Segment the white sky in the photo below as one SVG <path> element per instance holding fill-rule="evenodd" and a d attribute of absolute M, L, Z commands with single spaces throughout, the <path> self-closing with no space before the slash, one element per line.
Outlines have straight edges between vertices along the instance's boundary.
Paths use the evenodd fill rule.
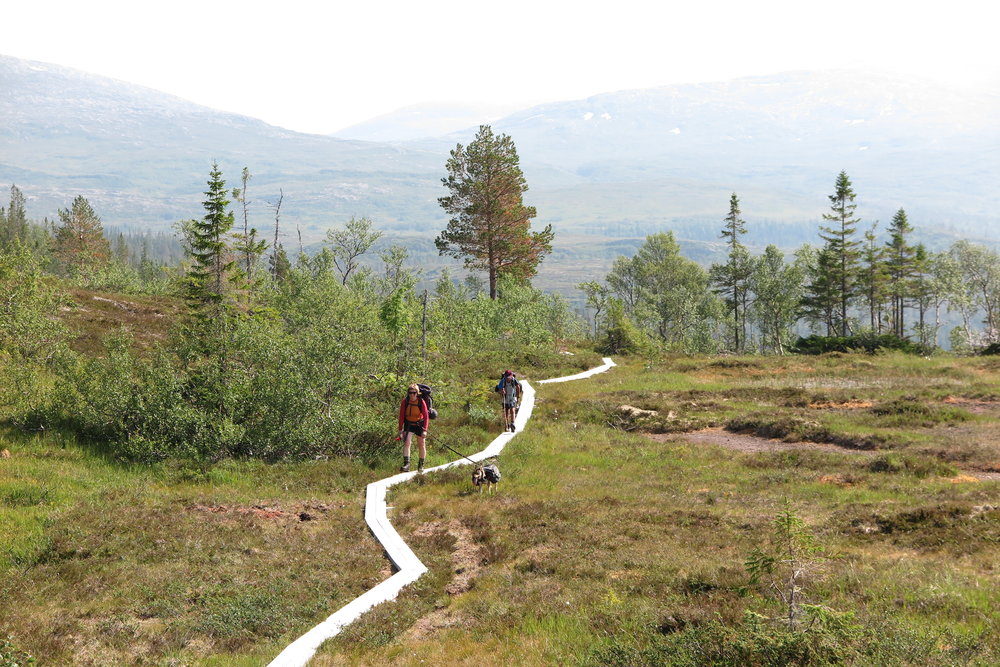
<path fill-rule="evenodd" d="M 0 54 L 67 66 L 155 88 L 213 108 L 241 113 L 297 131 L 327 133 L 423 100 L 529 104 L 572 99 L 622 89 L 717 80 L 801 69 L 864 68 L 919 75 L 964 86 L 1000 84 L 1000 49 L 994 42 L 999 11 L 988 0 L 937 2 L 882 0 L 768 0 L 746 1 L 687 0 L 682 3 L 624 0 L 589 1 L 513 0 L 486 3 L 481 0 L 372 0 L 284 1 L 178 0 L 26 0 L 4 3 Z"/>

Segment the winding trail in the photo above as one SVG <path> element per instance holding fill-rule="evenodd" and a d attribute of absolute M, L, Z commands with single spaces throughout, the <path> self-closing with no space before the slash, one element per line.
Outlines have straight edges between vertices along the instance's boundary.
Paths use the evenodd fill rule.
<path fill-rule="evenodd" d="M 394 529 L 387 515 L 386 494 L 388 487 L 408 481 L 420 473 L 408 471 L 369 484 L 366 491 L 365 518 L 370 529 L 397 570 L 395 574 L 353 600 L 291 643 L 270 663 L 269 667 L 297 667 L 306 665 L 324 641 L 337 635 L 343 628 L 380 603 L 394 599 L 405 586 L 415 581 L 428 570 Z M 466 458 L 476 462 L 498 455 L 510 440 L 523 430 L 534 408 L 535 390 L 524 380 L 521 406 L 515 419 L 516 433 L 503 432 L 481 451 Z M 561 382 L 587 378 L 610 369 L 616 364 L 609 358 L 603 358 L 603 365 L 575 375 L 538 381 L 541 384 Z M 446 464 L 426 469 L 424 474 L 468 464 L 467 459 L 459 459 Z"/>

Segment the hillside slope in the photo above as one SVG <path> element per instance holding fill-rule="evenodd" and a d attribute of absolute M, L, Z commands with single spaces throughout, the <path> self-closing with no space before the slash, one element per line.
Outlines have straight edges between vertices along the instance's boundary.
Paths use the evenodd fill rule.
<path fill-rule="evenodd" d="M 885 224 L 899 207 L 905 207 L 920 236 L 932 230 L 940 239 L 921 238 L 936 248 L 959 236 L 981 239 L 1000 239 L 1000 125 L 1000 96 L 995 92 L 963 93 L 925 83 L 854 72 L 801 72 L 716 83 L 613 92 L 585 99 L 537 106 L 497 120 L 493 127 L 514 137 L 530 187 L 526 201 L 539 210 L 538 224 L 554 224 L 557 253 L 562 238 L 591 238 L 593 278 L 607 267 L 606 239 L 634 240 L 668 228 L 691 241 L 715 242 L 732 191 L 740 194 L 753 246 L 776 243 L 787 248 L 814 238 L 837 172 L 847 170 L 858 194 L 858 213 L 866 225 L 877 219 Z M 0 168 L 0 186 L 14 182 L 28 195 L 30 216 L 51 218 L 77 194 L 86 195 L 107 224 L 162 229 L 179 219 L 199 216 L 201 194 L 211 160 L 217 160 L 232 184 L 244 165 L 254 174 L 250 191 L 252 223 L 263 228 L 273 223 L 272 204 L 283 191 L 282 221 L 287 231 L 299 227 L 307 244 L 352 216 L 369 215 L 381 229 L 429 239 L 447 222 L 437 203 L 449 149 L 472 138 L 474 128 L 440 138 L 392 143 L 353 141 L 287 131 L 244 116 L 211 110 L 155 91 L 62 67 L 0 56 Z M 461 115 L 463 110 L 435 109 L 441 117 Z"/>

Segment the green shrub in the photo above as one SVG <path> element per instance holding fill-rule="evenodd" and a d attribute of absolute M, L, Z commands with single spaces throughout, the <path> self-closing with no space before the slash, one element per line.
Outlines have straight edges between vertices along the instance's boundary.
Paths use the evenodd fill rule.
<path fill-rule="evenodd" d="M 35 658 L 28 653 L 19 649 L 15 646 L 11 637 L 0 638 L 0 667 L 22 667 L 29 665 L 35 664 Z"/>
<path fill-rule="evenodd" d="M 912 427 L 920 427 L 929 428 L 941 423 L 950 424 L 967 421 L 973 418 L 969 412 L 960 408 L 951 406 L 935 406 L 912 399 L 902 398 L 886 402 L 875 406 L 870 409 L 871 413 L 881 418 L 879 422 L 879 426 Z"/>
<path fill-rule="evenodd" d="M 981 355 L 1000 355 L 1000 342 L 994 342 L 982 349 L 980 352 Z"/>
<path fill-rule="evenodd" d="M 866 467 L 869 471 L 879 473 L 904 473 L 920 478 L 933 476 L 951 477 L 958 473 L 955 467 L 938 459 L 922 456 L 894 453 L 879 455 L 871 460 Z"/>
<path fill-rule="evenodd" d="M 873 354 L 880 350 L 896 350 L 912 354 L 922 354 L 927 351 L 909 341 L 890 334 L 860 334 L 852 336 L 820 336 L 814 335 L 798 339 L 791 349 L 792 353 L 813 355 L 834 352 L 862 352 Z"/>

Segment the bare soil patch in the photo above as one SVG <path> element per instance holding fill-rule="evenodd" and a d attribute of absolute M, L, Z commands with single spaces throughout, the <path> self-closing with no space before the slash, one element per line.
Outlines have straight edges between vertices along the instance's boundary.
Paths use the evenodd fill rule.
<path fill-rule="evenodd" d="M 701 443 L 719 446 L 744 453 L 775 452 L 794 450 L 805 450 L 835 452 L 853 455 L 870 457 L 879 454 L 879 450 L 865 450 L 843 447 L 834 444 L 803 441 L 795 442 L 786 442 L 782 440 L 765 438 L 753 435 L 730 432 L 718 427 L 678 434 L 659 434 L 643 433 L 647 437 L 658 442 L 678 442 Z M 1000 472 L 967 470 L 953 480 L 957 483 L 975 481 L 1000 481 Z M 832 477 L 828 480 L 831 484 L 840 482 Z"/>
<path fill-rule="evenodd" d="M 753 435 L 730 432 L 718 427 L 678 434 L 644 434 L 649 438 L 661 442 L 670 442 L 683 441 L 716 445 L 747 453 L 784 451 L 793 450 L 814 450 L 857 454 L 871 456 L 876 451 L 847 448 L 828 443 L 804 442 L 786 442 L 782 440 L 765 438 Z"/>
<path fill-rule="evenodd" d="M 962 408 L 973 414 L 986 414 L 997 410 L 1000 406 L 997 402 L 993 401 L 970 399 L 952 396 L 948 396 L 941 402 L 951 405 Z"/>
<path fill-rule="evenodd" d="M 187 509 L 193 511 L 213 515 L 232 517 L 238 516 L 266 520 L 279 520 L 304 522 L 318 520 L 331 510 L 330 506 L 325 503 L 316 502 L 292 506 L 285 508 L 277 506 L 259 505 L 247 506 L 225 505 L 193 505 Z"/>
<path fill-rule="evenodd" d="M 402 640 L 404 644 L 410 641 L 420 641 L 440 630 L 458 627 L 468 627 L 470 623 L 469 617 L 461 611 L 448 608 L 442 608 L 425 615 L 417 620 L 405 634 Z"/>
<path fill-rule="evenodd" d="M 468 591 L 471 587 L 472 581 L 478 573 L 485 556 L 480 546 L 475 541 L 472 531 L 456 520 L 445 523 L 441 522 L 432 522 L 423 524 L 416 529 L 413 534 L 418 537 L 430 537 L 436 534 L 446 533 L 453 538 L 455 542 L 451 556 L 453 571 L 452 579 L 445 590 L 450 595 L 455 595 Z"/>
<path fill-rule="evenodd" d="M 833 402 L 827 401 L 810 403 L 808 407 L 812 409 L 838 409 L 842 410 L 861 409 L 865 409 L 873 407 L 874 403 L 870 401 L 858 400 L 852 400 L 841 402 Z"/>

